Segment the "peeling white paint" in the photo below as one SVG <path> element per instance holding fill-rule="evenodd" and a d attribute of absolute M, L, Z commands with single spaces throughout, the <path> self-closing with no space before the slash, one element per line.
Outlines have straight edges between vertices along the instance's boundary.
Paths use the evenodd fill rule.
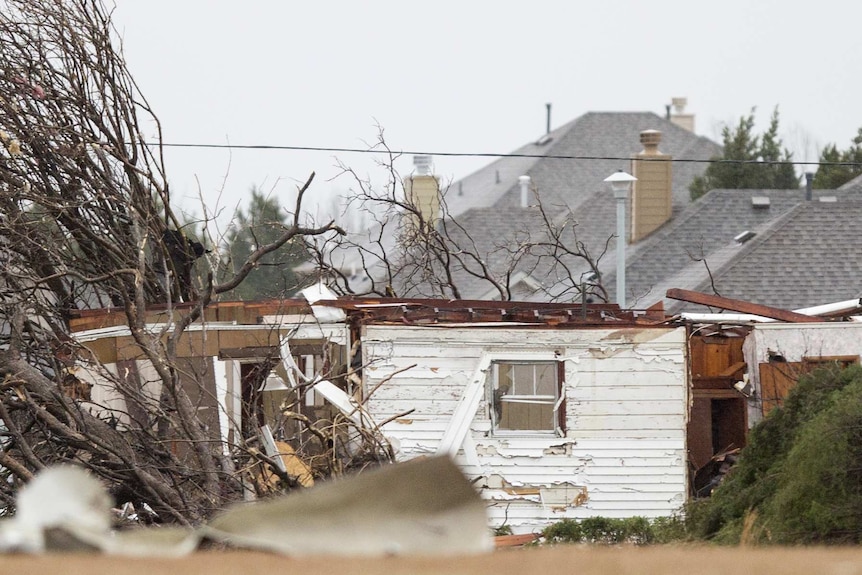
<path fill-rule="evenodd" d="M 684 329 L 650 328 L 643 330 L 544 330 L 464 327 L 441 330 L 409 326 L 365 326 L 363 335 L 365 363 L 385 359 L 387 368 L 365 372 L 369 390 L 388 377 L 369 400 L 367 407 L 377 421 L 411 410 L 408 422 L 389 422 L 383 432 L 398 438 L 405 458 L 437 449 L 483 354 L 501 358 L 554 358 L 565 363 L 565 437 L 544 434 L 493 436 L 483 388 L 468 420 L 469 453 L 462 450 L 456 457 L 463 470 L 483 487 L 493 524 L 508 523 L 517 533 L 563 517 L 668 515 L 678 510 L 686 495 L 685 421 L 687 396 Z M 418 367 L 399 374 L 394 370 L 413 364 Z M 581 488 L 586 495 L 572 505 Z M 386 353 L 386 359 L 375 355 L 379 349 Z"/>
<path fill-rule="evenodd" d="M 562 455 L 571 456 L 576 442 L 572 441 L 556 445 L 553 445 L 547 448 L 543 449 L 542 455 Z"/>

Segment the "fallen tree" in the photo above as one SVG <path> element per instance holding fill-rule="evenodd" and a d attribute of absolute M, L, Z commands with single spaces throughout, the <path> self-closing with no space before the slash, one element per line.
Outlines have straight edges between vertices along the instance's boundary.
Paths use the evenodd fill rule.
<path fill-rule="evenodd" d="M 188 391 L 188 380 L 203 388 L 202 374 L 192 373 L 178 360 L 177 347 L 189 325 L 202 321 L 206 307 L 241 284 L 262 258 L 295 239 L 343 232 L 332 223 L 303 226 L 302 205 L 312 177 L 298 191 L 295 207 L 277 234 L 258 246 L 228 276 L 213 272 L 221 262 L 217 245 L 206 246 L 187 235 L 172 205 L 158 136 L 153 143 L 144 138 L 143 127 L 160 135 L 160 124 L 125 65 L 108 10 L 97 0 L 3 0 L 0 4 L 0 259 L 4 271 L 0 283 L 0 475 L 0 507 L 11 505 L 15 491 L 38 470 L 62 461 L 90 468 L 122 499 L 148 502 L 164 520 L 187 524 L 198 522 L 241 494 L 242 475 L 237 472 L 237 453 L 247 453 L 244 436 L 226 450 L 221 439 L 207 430 Z M 121 312 L 139 356 L 153 366 L 160 391 L 155 401 L 123 375 L 102 365 L 71 333 L 70 321 L 84 310 L 111 307 Z M 126 396 L 128 423 L 123 425 L 86 405 L 88 387 L 75 374 L 82 365 Z M 152 331 L 148 318 L 155 309 L 168 319 L 165 330 Z"/>

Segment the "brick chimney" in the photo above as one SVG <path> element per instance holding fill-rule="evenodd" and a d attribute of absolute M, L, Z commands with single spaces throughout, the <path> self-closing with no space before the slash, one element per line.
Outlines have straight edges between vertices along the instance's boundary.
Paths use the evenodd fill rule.
<path fill-rule="evenodd" d="M 661 132 L 656 130 L 646 130 L 640 133 L 640 142 L 645 148 L 632 159 L 632 174 L 638 179 L 634 183 L 632 195 L 631 238 L 632 243 L 644 238 L 670 219 L 672 211 L 672 167 L 671 156 L 660 152 L 658 146 L 661 140 Z"/>
<path fill-rule="evenodd" d="M 415 155 L 414 160 L 414 173 L 404 179 L 405 198 L 408 204 L 417 209 L 421 215 L 421 219 L 426 227 L 433 227 L 440 218 L 440 191 L 438 178 L 432 174 L 431 164 L 433 157 L 426 155 Z M 414 229 L 419 227 L 420 218 L 411 213 Z"/>
<path fill-rule="evenodd" d="M 669 117 L 670 121 L 678 126 L 691 132 L 695 132 L 695 114 L 685 113 L 685 108 L 687 104 L 687 98 L 681 97 L 677 97 L 671 99 L 673 110 Z"/>

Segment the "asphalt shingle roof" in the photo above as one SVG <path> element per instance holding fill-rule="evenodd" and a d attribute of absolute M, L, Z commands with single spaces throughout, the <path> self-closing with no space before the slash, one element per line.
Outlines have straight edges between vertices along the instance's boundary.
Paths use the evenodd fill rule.
<path fill-rule="evenodd" d="M 709 255 L 715 250 L 732 242 L 734 237 L 743 232 L 755 228 L 787 211 L 804 199 L 804 190 L 712 190 L 665 226 L 644 240 L 628 248 L 626 275 L 627 298 L 630 305 L 645 307 L 664 298 L 664 291 L 658 293 L 655 288 L 665 279 L 675 275 L 699 258 Z M 768 208 L 755 208 L 752 204 L 752 197 L 768 197 L 770 202 Z M 610 271 L 603 279 L 612 292 L 615 285 L 615 271 Z"/>
<path fill-rule="evenodd" d="M 549 133 L 551 140 L 542 146 L 530 142 L 513 153 L 584 158 L 576 159 L 548 157 L 536 158 L 507 157 L 497 160 L 450 186 L 445 197 L 449 214 L 456 217 L 469 209 L 496 206 L 518 206 L 520 201 L 519 175 L 530 175 L 544 205 L 567 205 L 574 208 L 606 188 L 602 180 L 619 169 L 631 171 L 631 157 L 644 149 L 639 140 L 640 133 L 646 130 L 657 130 L 663 133 L 659 150 L 678 159 L 709 159 L 721 153 L 720 146 L 708 139 L 697 135 L 656 114 L 649 112 L 589 112 Z M 695 175 L 702 174 L 706 166 L 700 163 L 674 163 L 673 206 L 680 209 L 690 203 L 688 187 Z"/>
<path fill-rule="evenodd" d="M 862 175 L 859 175 L 839 187 L 840 190 L 842 190 L 862 192 Z"/>
<path fill-rule="evenodd" d="M 538 233 L 544 232 L 535 208 L 520 208 L 521 192 L 517 177 L 528 174 L 545 210 L 558 224 L 571 215 L 574 232 L 566 235 L 571 243 L 581 242 L 593 258 L 607 259 L 615 243 L 615 202 L 602 180 L 618 169 L 631 170 L 631 157 L 641 151 L 640 133 L 646 130 L 662 131 L 660 150 L 676 159 L 709 159 L 721 153 L 720 146 L 651 112 L 590 112 L 550 133 L 551 140 L 543 146 L 532 143 L 516 150 L 515 154 L 544 154 L 542 158 L 502 158 L 451 185 L 445 194 L 446 209 L 467 231 L 478 252 L 497 270 L 504 264 L 501 246 L 513 244 L 513 238 L 529 228 Z M 565 269 L 552 269 L 527 258 L 521 268 L 544 287 L 534 296 L 539 299 L 560 295 L 571 281 L 589 266 L 578 258 L 567 258 Z M 673 204 L 675 213 L 681 212 L 690 202 L 688 187 L 695 176 L 703 173 L 707 164 L 695 162 L 678 162 L 673 165 Z M 460 276 L 464 297 L 483 297 L 488 293 L 489 285 L 475 278 Z M 529 203 L 536 203 L 532 195 Z"/>
<path fill-rule="evenodd" d="M 745 250 L 717 271 L 714 276 L 716 290 L 723 296 L 786 309 L 796 309 L 862 297 L 862 233 L 858 224 L 862 219 L 862 200 L 850 199 L 844 201 L 824 203 L 815 201 L 801 203 L 747 243 Z M 698 288 L 706 292 L 709 286 L 701 284 Z"/>
<path fill-rule="evenodd" d="M 814 190 L 812 201 L 805 201 L 805 190 L 713 190 L 660 230 L 639 244 L 631 246 L 626 271 L 626 280 L 630 306 L 645 307 L 662 300 L 667 289 L 674 287 L 711 293 L 715 290 L 722 296 L 790 309 L 794 309 L 853 298 L 860 292 L 858 268 L 862 265 L 862 251 L 854 247 L 860 238 L 853 217 L 858 218 L 862 193 L 851 190 Z M 670 312 L 698 309 L 690 304 L 665 299 L 666 310 Z M 821 279 L 800 278 L 805 269 L 818 270 L 819 278 L 828 278 L 829 286 L 821 285 Z M 615 271 L 609 271 L 603 279 L 612 293 L 615 282 Z M 743 243 L 734 241 L 735 236 L 746 231 L 754 232 L 754 237 Z M 754 207 L 752 200 L 756 197 L 769 199 L 769 207 Z"/>

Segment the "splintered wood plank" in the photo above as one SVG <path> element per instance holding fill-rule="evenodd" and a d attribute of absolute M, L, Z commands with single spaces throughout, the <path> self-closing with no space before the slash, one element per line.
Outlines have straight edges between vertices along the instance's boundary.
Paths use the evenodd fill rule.
<path fill-rule="evenodd" d="M 791 311 L 729 298 L 676 288 L 671 288 L 666 293 L 666 297 L 678 300 L 741 313 L 757 315 L 791 323 L 822 322 L 822 318 L 802 314 Z"/>

